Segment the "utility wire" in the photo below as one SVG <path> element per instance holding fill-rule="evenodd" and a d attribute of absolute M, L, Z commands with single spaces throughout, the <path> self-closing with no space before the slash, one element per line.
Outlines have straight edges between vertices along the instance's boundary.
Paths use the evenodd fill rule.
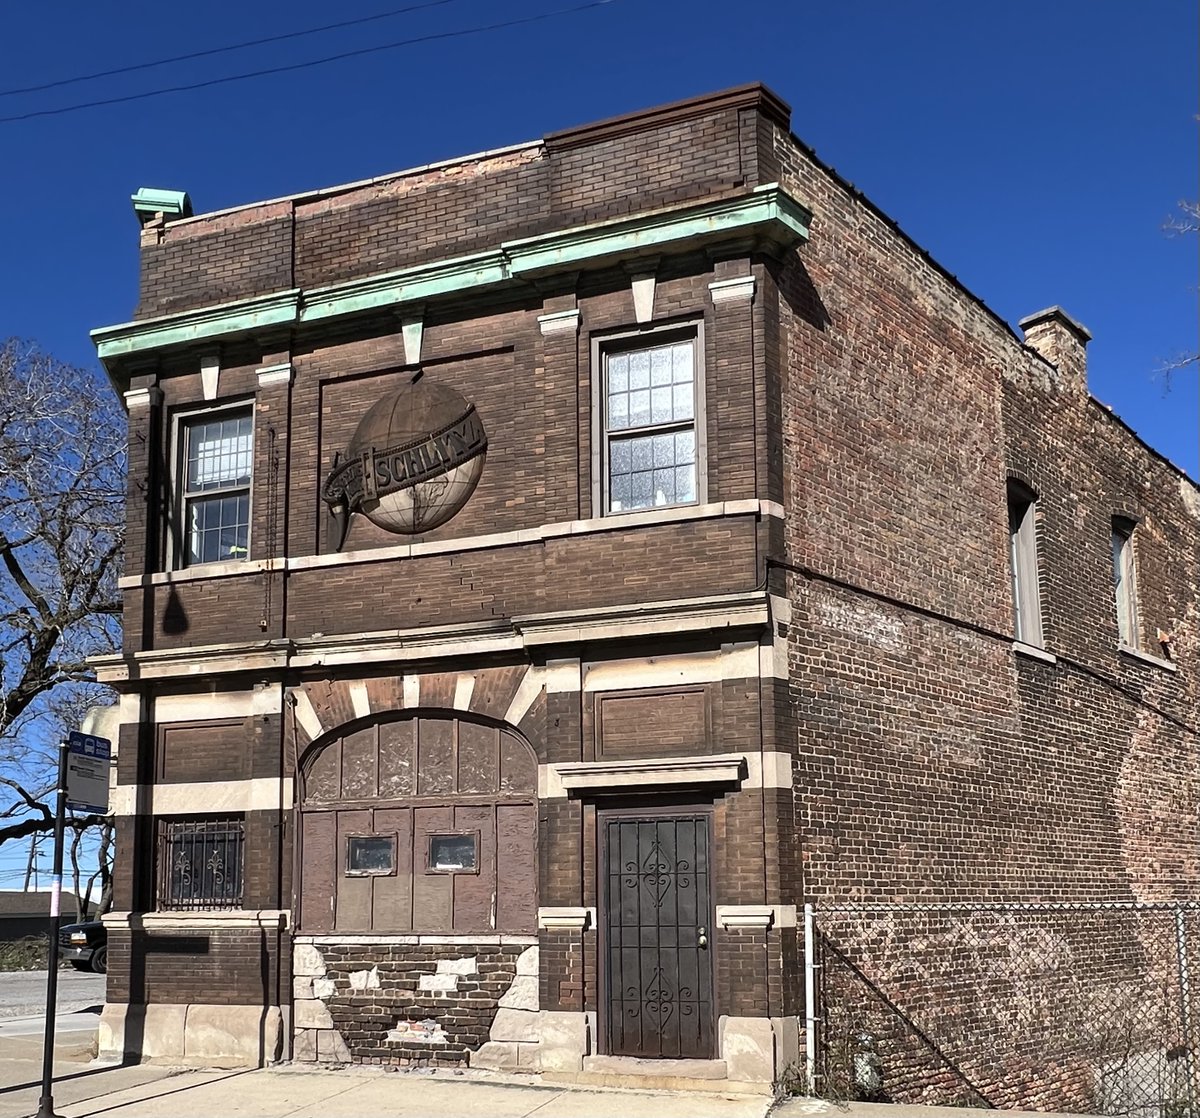
<path fill-rule="evenodd" d="M 525 17 L 474 27 L 435 33 L 339 53 L 308 61 L 222 77 L 128 95 L 79 103 L 54 109 L 40 110 L 0 118 L 0 124 L 21 121 L 35 118 L 61 115 L 85 109 L 131 102 L 169 94 L 199 89 L 266 76 L 302 70 L 338 61 L 429 42 L 465 37 L 544 21 L 554 18 L 608 5 L 614 0 L 591 0 L 576 6 L 561 8 Z"/>
<path fill-rule="evenodd" d="M 0 97 L 4 97 L 41 91 L 154 68 L 162 66 L 308 36 L 394 17 L 399 15 L 452 3 L 457 0 L 426 0 L 424 2 L 372 15 L 310 28 L 226 45 L 184 54 L 66 78 L 31 86 L 0 90 Z"/>

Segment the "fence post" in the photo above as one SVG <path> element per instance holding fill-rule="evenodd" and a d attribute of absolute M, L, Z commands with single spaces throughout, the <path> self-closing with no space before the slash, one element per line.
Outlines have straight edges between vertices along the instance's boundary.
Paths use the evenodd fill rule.
<path fill-rule="evenodd" d="M 1185 1047 L 1186 1074 L 1188 1095 L 1189 1113 L 1194 1113 L 1196 1100 L 1195 1093 L 1195 1079 L 1196 1069 L 1191 1024 L 1191 999 L 1186 920 L 1184 908 L 1177 903 L 1173 906 L 1174 910 L 1175 935 L 1179 984 L 1182 1039 Z"/>
<path fill-rule="evenodd" d="M 805 903 L 804 908 L 804 956 L 805 978 L 805 1071 L 807 1092 L 811 1095 L 816 1095 L 817 1063 L 817 1034 L 816 971 L 815 912 L 812 903 Z"/>

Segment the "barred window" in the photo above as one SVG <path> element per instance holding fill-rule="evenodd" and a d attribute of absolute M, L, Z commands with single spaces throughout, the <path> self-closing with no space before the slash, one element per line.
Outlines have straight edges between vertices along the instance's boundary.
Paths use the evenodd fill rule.
<path fill-rule="evenodd" d="M 248 559 L 252 457 L 252 412 L 250 407 L 209 413 L 186 420 L 181 428 L 180 471 L 181 501 L 183 521 L 183 565 Z"/>
<path fill-rule="evenodd" d="M 158 848 L 159 860 L 157 907 L 161 910 L 204 910 L 240 908 L 242 904 L 245 831 L 245 817 L 239 815 L 160 819 Z"/>

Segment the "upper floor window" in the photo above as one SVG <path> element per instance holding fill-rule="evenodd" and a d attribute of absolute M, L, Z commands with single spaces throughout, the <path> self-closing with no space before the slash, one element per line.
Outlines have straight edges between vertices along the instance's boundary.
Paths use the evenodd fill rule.
<path fill-rule="evenodd" d="M 662 340 L 627 347 L 621 342 L 603 352 L 601 458 L 604 512 L 613 513 L 698 502 L 701 488 L 698 424 L 701 397 L 697 369 L 698 335 L 693 331 L 663 335 Z"/>
<path fill-rule="evenodd" d="M 1043 633 L 1038 578 L 1038 566 L 1036 528 L 1036 496 L 1024 486 L 1011 480 L 1008 487 L 1009 542 L 1014 636 L 1021 642 L 1037 646 L 1043 646 Z"/>
<path fill-rule="evenodd" d="M 1114 518 L 1112 526 L 1112 557 L 1119 644 L 1134 649 L 1139 647 L 1138 631 L 1139 627 L 1134 546 L 1135 523 L 1125 518 Z"/>
<path fill-rule="evenodd" d="M 247 559 L 249 551 L 250 498 L 253 451 L 251 407 L 205 413 L 182 420 L 180 431 L 180 504 L 182 515 L 182 565 Z"/>

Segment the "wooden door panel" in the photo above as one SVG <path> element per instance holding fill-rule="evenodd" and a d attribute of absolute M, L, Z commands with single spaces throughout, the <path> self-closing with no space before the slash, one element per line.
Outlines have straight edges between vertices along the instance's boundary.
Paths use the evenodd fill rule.
<path fill-rule="evenodd" d="M 337 813 L 337 840 L 335 854 L 338 882 L 335 925 L 337 931 L 366 932 L 371 931 L 371 878 L 346 875 L 346 856 L 347 840 L 350 835 L 368 835 L 372 833 L 371 811 L 367 810 L 355 811 L 342 811 Z"/>
<path fill-rule="evenodd" d="M 523 932 L 536 927 L 537 893 L 537 872 L 536 839 L 537 812 L 534 804 L 502 804 L 497 805 L 497 835 L 496 930 L 503 932 Z"/>
<path fill-rule="evenodd" d="M 477 873 L 457 872 L 451 875 L 453 883 L 453 927 L 455 931 L 470 929 L 494 928 L 496 873 L 494 825 L 494 809 L 492 805 L 474 806 L 459 805 L 454 808 L 454 831 L 478 834 Z"/>
<path fill-rule="evenodd" d="M 453 912 L 453 885 L 452 874 L 429 872 L 428 863 L 429 840 L 431 835 L 451 832 L 453 828 L 453 809 L 448 806 L 414 808 L 412 863 L 413 883 L 413 930 L 423 932 L 445 932 L 452 928 Z"/>
<path fill-rule="evenodd" d="M 317 932 L 331 931 L 334 926 L 333 905 L 336 897 L 337 861 L 336 815 L 325 812 L 308 812 L 301 817 L 303 826 L 301 846 L 302 858 L 300 869 L 301 919 L 306 930 Z"/>
<path fill-rule="evenodd" d="M 372 900 L 373 930 L 408 931 L 412 928 L 413 845 L 412 838 L 412 810 L 408 808 L 375 809 L 374 816 L 374 833 L 395 837 L 395 872 L 391 875 L 384 875 L 373 878 L 373 896 Z"/>

